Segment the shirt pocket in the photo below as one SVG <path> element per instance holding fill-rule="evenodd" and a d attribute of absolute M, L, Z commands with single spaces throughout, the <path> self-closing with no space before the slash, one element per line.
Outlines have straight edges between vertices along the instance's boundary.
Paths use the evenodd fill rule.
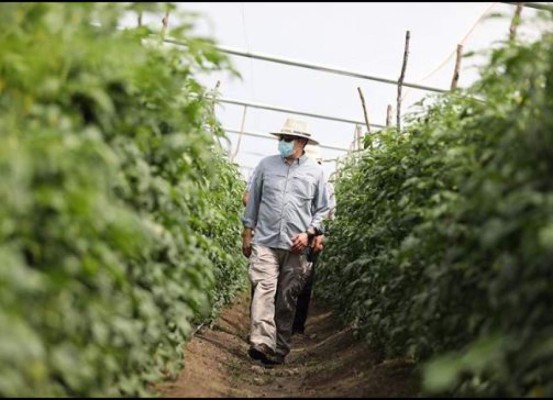
<path fill-rule="evenodd" d="M 275 198 L 282 194 L 284 188 L 285 178 L 284 176 L 273 174 L 264 176 L 263 189 L 263 195 L 269 198 Z"/>
<path fill-rule="evenodd" d="M 311 176 L 307 175 L 297 175 L 292 178 L 291 183 L 291 189 L 293 194 L 298 200 L 303 201 L 309 201 L 313 199 L 315 192 L 315 181 Z"/>

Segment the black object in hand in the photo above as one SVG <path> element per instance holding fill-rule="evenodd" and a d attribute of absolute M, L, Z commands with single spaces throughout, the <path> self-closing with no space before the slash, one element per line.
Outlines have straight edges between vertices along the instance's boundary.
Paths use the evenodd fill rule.
<path fill-rule="evenodd" d="M 314 255 L 313 249 L 311 246 L 307 246 L 306 251 L 305 249 L 306 258 L 308 262 L 313 262 L 315 258 L 315 253 Z"/>

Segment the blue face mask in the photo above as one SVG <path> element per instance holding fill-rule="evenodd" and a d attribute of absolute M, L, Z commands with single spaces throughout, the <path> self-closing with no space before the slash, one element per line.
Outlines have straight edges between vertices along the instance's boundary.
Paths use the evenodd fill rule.
<path fill-rule="evenodd" d="M 283 141 L 285 140 L 280 140 L 278 145 L 278 149 L 281 156 L 286 157 L 287 157 L 293 154 L 294 150 L 294 141 L 289 142 Z"/>

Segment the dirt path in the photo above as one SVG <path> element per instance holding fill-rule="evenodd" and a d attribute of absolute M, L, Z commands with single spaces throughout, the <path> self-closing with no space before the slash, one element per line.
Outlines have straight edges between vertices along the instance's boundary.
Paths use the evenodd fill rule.
<path fill-rule="evenodd" d="M 413 372 L 414 364 L 408 360 L 398 359 L 382 361 L 362 344 L 354 339 L 350 328 L 342 328 L 333 317 L 331 312 L 312 303 L 305 334 L 293 336 L 292 351 L 287 358 L 285 364 L 268 368 L 249 358 L 247 354 L 248 346 L 246 340 L 249 322 L 249 299 L 246 295 L 241 297 L 231 306 L 225 309 L 212 328 L 203 327 L 187 345 L 185 355 L 185 367 L 177 381 L 160 384 L 155 387 L 162 397 L 415 397 L 418 392 L 418 380 Z"/>

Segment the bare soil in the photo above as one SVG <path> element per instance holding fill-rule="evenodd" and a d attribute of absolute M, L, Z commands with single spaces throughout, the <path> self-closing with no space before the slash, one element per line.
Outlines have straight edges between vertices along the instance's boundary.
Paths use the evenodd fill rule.
<path fill-rule="evenodd" d="M 293 336 L 291 352 L 283 365 L 267 367 L 247 355 L 248 345 L 246 340 L 249 328 L 249 297 L 246 293 L 224 310 L 212 327 L 204 327 L 186 344 L 185 357 L 185 367 L 176 381 L 160 383 L 154 387 L 162 397 L 377 397 L 417 397 L 419 390 L 419 379 L 414 370 L 415 364 L 409 359 L 392 359 L 382 360 L 376 352 L 372 351 L 362 342 L 354 338 L 351 328 L 340 325 L 331 311 L 317 304 L 316 299 L 312 301 L 305 334 Z"/>

